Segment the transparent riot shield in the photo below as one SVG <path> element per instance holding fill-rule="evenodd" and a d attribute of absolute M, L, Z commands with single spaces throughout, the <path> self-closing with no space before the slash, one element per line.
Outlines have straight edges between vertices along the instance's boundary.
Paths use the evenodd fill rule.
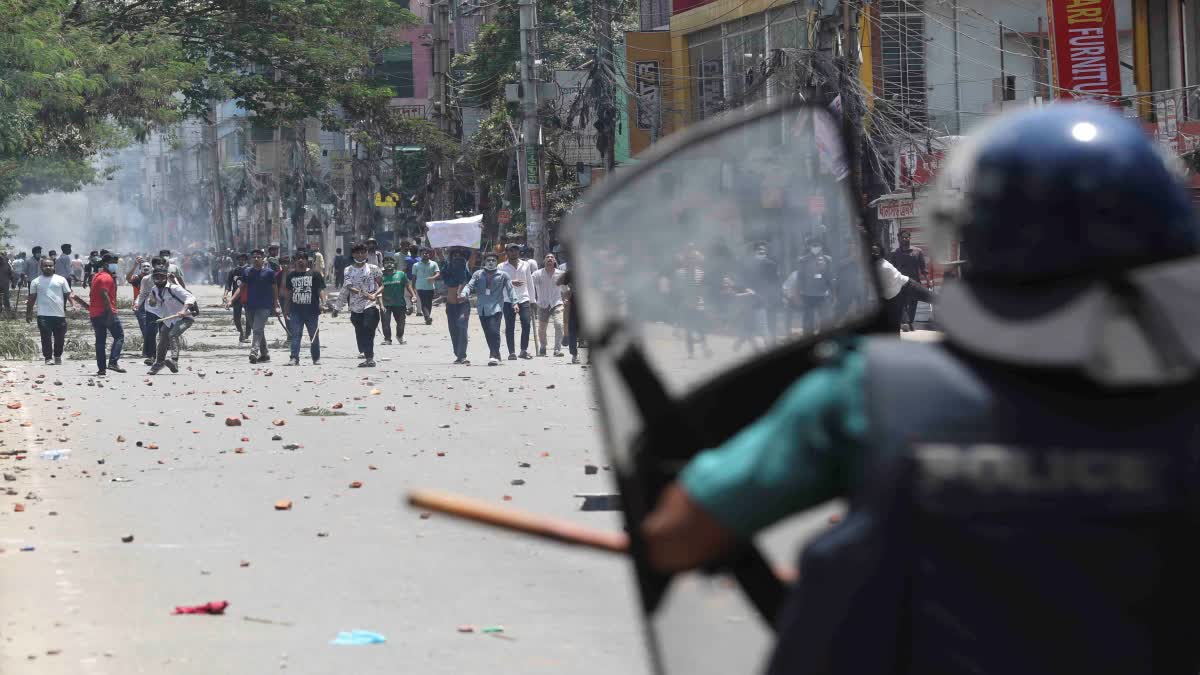
<path fill-rule="evenodd" d="M 636 528 L 662 488 L 694 453 L 720 442 L 735 427 L 761 413 L 792 379 L 799 376 L 828 339 L 856 330 L 879 311 L 874 272 L 860 233 L 860 212 L 846 187 L 846 162 L 836 120 L 825 109 L 800 104 L 728 115 L 661 143 L 654 154 L 589 195 L 569 226 L 574 304 L 587 336 L 607 441 L 622 496 L 656 671 L 672 673 L 751 673 L 763 663 L 773 640 L 769 615 L 774 610 L 770 596 L 784 592 L 769 570 L 793 565 L 799 535 L 783 534 L 781 545 L 750 547 L 747 556 L 714 574 L 686 574 L 668 580 L 652 571 L 642 557 Z"/>

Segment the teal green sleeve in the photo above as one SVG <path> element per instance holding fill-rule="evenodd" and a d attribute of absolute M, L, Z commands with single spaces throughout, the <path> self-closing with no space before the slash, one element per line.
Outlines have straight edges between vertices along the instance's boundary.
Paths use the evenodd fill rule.
<path fill-rule="evenodd" d="M 791 514 L 846 494 L 851 473 L 866 442 L 867 417 L 864 393 L 865 356 L 851 349 L 836 364 L 815 369 L 793 384 L 764 416 L 758 419 L 722 445 L 698 455 L 679 476 L 688 495 L 725 527 L 746 538 Z"/>

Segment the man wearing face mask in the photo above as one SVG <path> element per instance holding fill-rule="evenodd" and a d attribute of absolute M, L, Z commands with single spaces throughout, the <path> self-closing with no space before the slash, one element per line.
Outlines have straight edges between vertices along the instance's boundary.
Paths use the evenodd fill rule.
<path fill-rule="evenodd" d="M 380 313 L 378 302 L 383 290 L 383 280 L 380 268 L 368 262 L 368 247 L 363 244 L 357 244 L 352 248 L 353 264 L 346 268 L 344 274 L 344 283 L 335 302 L 335 312 L 348 303 L 351 314 L 351 322 L 354 327 L 360 356 L 363 360 L 357 367 L 375 368 L 374 355 L 374 337 L 380 321 Z"/>
<path fill-rule="evenodd" d="M 146 269 L 143 263 L 143 271 L 139 277 L 139 290 L 135 304 L 135 311 L 142 313 L 143 345 L 144 365 L 153 365 L 157 352 L 157 338 L 159 327 L 157 320 L 161 315 L 159 307 L 152 300 L 150 292 L 153 288 L 153 279 L 152 272 L 160 270 L 167 271 L 169 276 L 169 268 L 166 259 L 155 256 L 150 263 L 150 269 Z"/>
<path fill-rule="evenodd" d="M 471 279 L 462 288 L 459 293 L 460 299 L 467 300 L 473 291 L 477 294 L 478 315 L 489 347 L 489 366 L 501 366 L 500 345 L 500 325 L 505 303 L 516 303 L 516 296 L 511 278 L 505 272 L 498 270 L 498 255 L 488 252 L 484 257 L 484 268 L 475 272 Z"/>
<path fill-rule="evenodd" d="M 456 358 L 454 363 L 460 365 L 471 365 L 467 358 L 468 326 L 470 303 L 459 296 L 459 291 L 469 280 L 471 276 L 468 268 L 466 256 L 462 248 L 453 248 L 450 252 L 450 259 L 445 268 L 435 273 L 428 279 L 432 282 L 442 280 L 446 287 L 446 313 L 448 330 L 451 338 L 453 352 Z"/>
<path fill-rule="evenodd" d="M 425 248 L 421 252 L 420 259 L 411 265 L 411 276 L 414 281 L 414 286 L 420 301 L 420 307 L 427 326 L 433 323 L 431 315 L 435 287 L 434 280 L 440 269 L 438 263 L 432 260 L 432 249 Z"/>
<path fill-rule="evenodd" d="M 798 260 L 797 269 L 788 277 L 783 286 L 783 293 L 793 306 L 799 306 L 802 313 L 802 327 L 805 335 L 810 336 L 819 330 L 822 321 L 825 317 L 836 287 L 836 276 L 832 258 L 824 253 L 820 238 L 811 235 L 807 241 L 809 253 Z"/>
<path fill-rule="evenodd" d="M 383 302 L 382 325 L 384 336 L 383 345 L 392 345 L 391 321 L 396 322 L 396 342 L 401 345 L 407 344 L 404 338 L 407 310 L 416 302 L 416 292 L 408 275 L 402 269 L 398 269 L 396 263 L 398 256 L 384 258 L 383 279 Z"/>
<path fill-rule="evenodd" d="M 124 343 L 124 333 L 117 312 L 115 275 L 118 267 L 116 255 L 108 254 L 102 258 L 103 267 L 92 276 L 90 287 L 89 315 L 94 332 L 97 367 L 96 376 L 101 377 L 109 370 L 119 373 L 127 372 L 118 364 Z M 106 362 L 105 353 L 107 339 L 110 333 L 113 339 L 111 351 Z"/>
<path fill-rule="evenodd" d="M 153 287 L 149 292 L 151 296 L 149 302 L 153 302 L 159 309 L 161 315 L 157 322 L 158 333 L 156 358 L 147 374 L 156 375 L 165 366 L 173 373 L 178 373 L 181 335 L 191 327 L 198 310 L 196 299 L 186 288 L 171 282 L 171 276 L 167 271 L 160 268 L 152 272 Z"/>
<path fill-rule="evenodd" d="M 756 242 L 754 249 L 754 254 L 744 267 L 742 285 L 751 289 L 765 308 L 766 316 L 768 345 L 773 345 L 777 339 L 776 328 L 777 323 L 778 291 L 780 287 L 780 276 L 778 264 L 768 256 L 768 244 L 764 242 Z"/>
<path fill-rule="evenodd" d="M 888 261 L 907 277 L 918 285 L 928 284 L 928 272 L 925 257 L 922 250 L 911 245 L 912 234 L 910 230 L 902 230 L 899 236 L 899 246 L 890 253 Z M 919 299 L 917 294 L 912 290 L 912 286 L 907 286 L 902 293 L 903 309 L 902 330 L 911 331 L 917 303 Z"/>
<path fill-rule="evenodd" d="M 30 283 L 26 312 L 26 322 L 32 322 L 35 303 L 37 307 L 37 324 L 41 339 L 42 352 L 46 365 L 60 365 L 67 331 L 66 306 L 68 301 L 73 301 L 85 309 L 89 305 L 72 292 L 68 281 L 60 275 L 55 274 L 53 260 L 48 257 L 40 260 L 40 275 Z"/>

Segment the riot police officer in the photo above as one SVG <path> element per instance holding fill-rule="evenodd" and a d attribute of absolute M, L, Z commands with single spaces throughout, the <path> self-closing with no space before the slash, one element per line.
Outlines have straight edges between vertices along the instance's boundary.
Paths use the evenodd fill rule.
<path fill-rule="evenodd" d="M 937 210 L 933 225 L 971 248 L 969 276 L 944 288 L 939 312 L 945 343 L 928 345 L 879 336 L 827 345 L 828 362 L 795 382 L 765 415 L 720 446 L 694 458 L 642 526 L 650 561 L 664 571 L 701 566 L 787 515 L 838 497 L 850 498 L 847 519 L 810 544 L 801 557 L 800 581 L 778 619 L 780 638 L 771 666 L 772 673 L 1197 673 L 1197 543 L 1200 395 L 1200 233 L 1183 186 L 1140 128 L 1107 107 L 1062 103 L 1003 116 L 965 141 L 946 171 L 960 191 Z"/>

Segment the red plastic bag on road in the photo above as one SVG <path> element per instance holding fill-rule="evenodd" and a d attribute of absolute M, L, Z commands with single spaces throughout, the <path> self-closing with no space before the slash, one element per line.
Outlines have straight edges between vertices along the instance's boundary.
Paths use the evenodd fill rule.
<path fill-rule="evenodd" d="M 226 601 L 213 601 L 202 605 L 184 606 L 176 606 L 174 610 L 173 614 L 177 615 L 184 614 L 200 614 L 219 615 L 223 614 L 229 603 Z"/>

